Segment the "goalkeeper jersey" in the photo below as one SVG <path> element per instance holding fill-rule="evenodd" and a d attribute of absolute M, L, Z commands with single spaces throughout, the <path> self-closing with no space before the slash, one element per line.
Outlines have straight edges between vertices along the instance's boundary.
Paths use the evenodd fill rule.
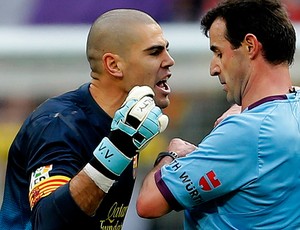
<path fill-rule="evenodd" d="M 207 136 L 203 139 L 196 150 L 185 157 L 179 158 L 161 168 L 155 175 L 156 184 L 168 203 L 176 210 L 184 209 L 185 215 L 185 229 L 268 229 L 300 229 L 300 105 L 299 101 L 300 91 L 290 94 L 265 98 L 250 106 L 240 114 L 230 116 L 225 119 Z"/>
<path fill-rule="evenodd" d="M 30 229 L 39 227 L 39 229 L 70 229 L 65 226 L 75 229 L 121 229 L 133 190 L 137 163 L 136 159 L 128 166 L 106 195 L 94 217 L 87 217 L 74 202 L 69 192 L 68 181 L 78 173 L 90 160 L 93 156 L 93 152 L 104 136 L 108 136 L 112 119 L 95 102 L 89 92 L 89 84 L 84 84 L 78 89 L 47 100 L 36 109 L 26 120 L 17 135 L 9 151 L 4 196 L 0 214 L 0 223 L 1 229 Z"/>

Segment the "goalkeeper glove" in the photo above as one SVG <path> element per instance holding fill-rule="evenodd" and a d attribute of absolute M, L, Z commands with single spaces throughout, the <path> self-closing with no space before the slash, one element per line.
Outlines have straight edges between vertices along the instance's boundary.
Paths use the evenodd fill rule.
<path fill-rule="evenodd" d="M 130 163 L 133 157 L 153 139 L 157 135 L 166 129 L 168 122 L 168 117 L 162 113 L 161 109 L 155 105 L 155 103 L 153 99 L 154 93 L 150 87 L 146 86 L 136 86 L 129 92 L 128 96 L 120 109 L 116 111 L 111 126 L 111 131 L 108 137 L 103 138 L 99 145 L 94 151 L 94 155 L 88 167 L 91 167 L 100 172 L 108 179 L 111 185 L 115 179 L 117 179 L 120 175 Z M 92 172 L 87 172 L 88 176 Z"/>

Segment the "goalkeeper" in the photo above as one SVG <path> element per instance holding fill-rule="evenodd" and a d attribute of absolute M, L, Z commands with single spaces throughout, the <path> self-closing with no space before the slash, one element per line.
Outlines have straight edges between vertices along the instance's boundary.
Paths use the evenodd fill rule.
<path fill-rule="evenodd" d="M 47 100 L 42 104 L 27 118 L 16 137 L 9 151 L 4 197 L 0 217 L 0 225 L 2 229 L 121 229 L 133 190 L 139 152 L 149 141 L 166 128 L 168 120 L 161 110 L 169 105 L 170 89 L 166 82 L 171 76 L 170 67 L 175 63 L 167 50 L 168 44 L 159 25 L 148 14 L 135 10 L 118 9 L 110 11 L 99 17 L 92 26 L 88 35 L 86 51 L 91 70 L 91 81 L 70 92 Z"/>

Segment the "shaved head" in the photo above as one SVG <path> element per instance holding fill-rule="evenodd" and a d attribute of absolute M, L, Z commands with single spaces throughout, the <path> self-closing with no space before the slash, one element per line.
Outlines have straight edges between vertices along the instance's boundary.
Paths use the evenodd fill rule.
<path fill-rule="evenodd" d="M 142 25 L 157 24 L 157 22 L 147 14 L 143 12 L 137 10 L 129 9 L 117 9 L 106 12 L 102 15 L 95 21 L 90 30 L 87 41 L 86 54 L 92 70 L 96 72 L 101 73 L 102 67 L 99 62 L 104 54 L 109 52 L 123 56 L 126 54 L 131 45 L 138 39 L 139 39 L 137 25 Z"/>

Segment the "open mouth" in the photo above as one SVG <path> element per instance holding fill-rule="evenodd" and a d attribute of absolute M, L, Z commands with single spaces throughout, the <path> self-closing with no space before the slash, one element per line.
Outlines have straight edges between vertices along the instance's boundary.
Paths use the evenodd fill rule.
<path fill-rule="evenodd" d="M 169 88 L 169 86 L 167 84 L 167 80 L 162 80 L 160 81 L 155 85 L 166 90 L 170 89 Z"/>

